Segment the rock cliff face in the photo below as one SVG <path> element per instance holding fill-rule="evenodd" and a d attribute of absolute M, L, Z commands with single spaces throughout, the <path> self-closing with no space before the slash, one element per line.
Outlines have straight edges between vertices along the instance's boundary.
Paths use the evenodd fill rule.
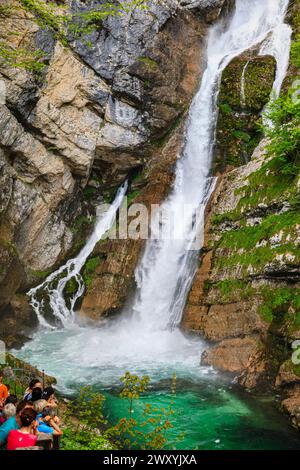
<path fill-rule="evenodd" d="M 7 340 L 10 332 L 9 346 L 18 344 L 26 333 L 22 325 L 33 325 L 35 320 L 22 295 L 29 287 L 38 283 L 65 259 L 78 251 L 84 241 L 93 221 L 95 204 L 103 197 L 110 197 L 121 182 L 145 171 L 152 181 L 141 178 L 138 187 L 147 186 L 146 199 L 157 190 L 161 181 L 166 180 L 158 192 L 158 199 L 164 197 L 171 181 L 172 166 L 177 154 L 170 156 L 170 136 L 179 123 L 189 105 L 201 71 L 201 59 L 207 24 L 217 18 L 230 1 L 150 1 L 147 10 L 134 9 L 121 16 L 109 17 L 83 40 L 75 40 L 66 48 L 46 29 L 40 28 L 32 15 L 21 8 L 19 2 L 11 0 L 6 3 L 10 8 L 1 10 L 0 19 L 1 40 L 11 47 L 42 51 L 46 67 L 39 75 L 23 67 L 10 67 L 2 60 L 0 64 L 1 90 L 5 84 L 6 98 L 0 109 L 0 314 L 1 321 L 0 337 Z M 107 250 L 108 264 L 113 255 L 124 265 L 125 287 L 138 257 L 138 251 L 130 255 L 132 248 L 112 245 Z M 63 2 L 73 11 L 84 11 L 98 3 L 76 1 Z M 114 308 L 124 294 L 117 294 L 117 300 L 108 289 L 108 296 L 100 313 Z M 107 268 L 104 288 L 115 282 L 115 274 L 121 276 L 116 266 Z M 86 306 L 90 304 L 87 295 Z"/>
<path fill-rule="evenodd" d="M 262 140 L 248 163 L 249 152 L 260 136 L 254 124 L 259 120 L 258 114 L 265 104 L 271 85 L 275 67 L 272 59 L 265 57 L 254 58 L 252 50 L 249 55 L 239 57 L 230 64 L 223 74 L 220 98 L 220 111 L 217 136 L 219 147 L 215 164 L 215 171 L 226 171 L 219 176 L 218 185 L 208 208 L 204 247 L 202 251 L 198 270 L 188 300 L 182 322 L 182 329 L 205 337 L 210 345 L 202 355 L 201 362 L 222 371 L 233 373 L 240 385 L 250 391 L 271 391 L 282 396 L 282 408 L 290 415 L 294 425 L 300 429 L 300 369 L 292 360 L 293 342 L 300 339 L 299 289 L 300 271 L 299 245 L 300 241 L 299 195 L 300 182 L 299 175 L 285 175 L 279 172 L 274 159 L 266 156 L 267 140 Z M 256 69 L 255 75 L 260 77 L 259 93 L 256 93 L 258 82 L 252 79 L 249 67 Z M 285 83 L 291 83 L 296 75 L 292 65 Z M 295 19 L 298 6 L 296 1 L 291 7 L 290 18 Z M 248 134 L 247 139 L 242 137 L 244 132 Z M 244 163 L 241 158 L 245 153 L 246 157 Z M 244 83 L 240 78 L 244 71 Z M 298 27 L 294 24 L 296 34 Z"/>

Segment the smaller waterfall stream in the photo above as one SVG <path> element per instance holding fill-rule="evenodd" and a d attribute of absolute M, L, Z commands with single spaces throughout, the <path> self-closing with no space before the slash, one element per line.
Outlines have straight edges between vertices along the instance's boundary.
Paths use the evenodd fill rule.
<path fill-rule="evenodd" d="M 246 99 L 245 86 L 245 82 L 246 72 L 250 61 L 247 61 L 243 69 L 241 80 L 241 88 L 240 99 L 242 108 L 245 108 L 246 106 Z"/>
<path fill-rule="evenodd" d="M 39 320 L 41 326 L 53 329 L 55 328 L 47 322 L 44 316 L 44 308 L 45 298 L 39 299 L 39 293 L 48 296 L 50 306 L 54 316 L 65 326 L 74 318 L 74 310 L 77 300 L 83 295 L 85 287 L 83 280 L 80 274 L 81 270 L 85 264 L 88 257 L 93 250 L 96 244 L 111 227 L 115 220 L 117 211 L 122 203 L 127 190 L 127 181 L 123 186 L 119 188 L 114 201 L 104 215 L 98 216 L 93 232 L 82 249 L 76 257 L 71 259 L 64 265 L 47 277 L 45 281 L 28 292 L 30 298 L 30 302 Z M 67 284 L 72 278 L 77 282 L 77 288 L 70 300 L 70 308 L 67 307 L 64 297 L 64 291 Z M 55 288 L 52 284 L 57 281 Z"/>

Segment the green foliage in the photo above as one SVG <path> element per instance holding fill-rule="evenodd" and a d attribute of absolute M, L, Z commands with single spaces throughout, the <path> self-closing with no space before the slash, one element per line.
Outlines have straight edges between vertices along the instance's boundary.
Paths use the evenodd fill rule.
<path fill-rule="evenodd" d="M 245 278 L 244 280 L 230 279 L 223 280 L 216 283 L 212 283 L 209 287 L 218 288 L 218 302 L 225 303 L 239 302 L 243 300 L 248 300 L 254 297 L 259 300 L 260 304 L 258 310 L 258 312 L 263 320 L 270 324 L 274 321 L 279 322 L 283 325 L 287 334 L 300 329 L 300 288 L 296 286 L 287 286 L 285 287 L 264 285 L 254 287 L 249 279 Z"/>
<path fill-rule="evenodd" d="M 281 97 L 269 106 L 267 117 L 272 121 L 273 126 L 267 127 L 266 132 L 267 137 L 269 137 L 271 141 L 268 147 L 267 152 L 268 156 L 275 158 L 281 174 L 294 176 L 298 174 L 300 169 L 300 84 L 300 80 L 297 80 L 287 94 Z"/>
<path fill-rule="evenodd" d="M 75 220 L 71 228 L 72 232 L 75 233 L 79 231 L 84 231 L 91 227 L 91 225 L 95 222 L 95 218 L 94 217 L 90 218 L 84 215 L 79 215 Z"/>
<path fill-rule="evenodd" d="M 43 70 L 45 66 L 42 62 L 43 54 L 41 50 L 32 51 L 28 48 L 18 47 L 14 47 L 13 45 L 7 44 L 7 42 L 0 38 L 0 58 L 3 64 L 13 67 L 18 68 L 23 68 L 31 72 L 35 73 L 39 73 Z"/>
<path fill-rule="evenodd" d="M 260 289 L 260 293 L 263 299 L 263 303 L 261 306 L 259 311 L 265 321 L 269 322 L 269 323 L 273 321 L 274 317 L 279 316 L 284 317 L 288 312 L 289 308 L 292 308 L 293 312 L 293 325 L 298 324 L 300 325 L 300 289 L 298 288 L 279 287 L 274 289 L 267 286 Z M 291 320 L 289 317 L 289 321 Z"/>
<path fill-rule="evenodd" d="M 123 383 L 123 389 L 119 397 L 128 400 L 128 409 L 129 417 L 122 418 L 116 426 L 109 431 L 109 435 L 120 442 L 122 447 L 127 449 L 156 450 L 163 449 L 167 443 L 167 438 L 166 433 L 172 426 L 170 419 L 174 412 L 172 407 L 173 401 L 172 399 L 168 408 L 156 408 L 147 403 L 144 407 L 141 420 L 132 418 L 134 400 L 139 400 L 141 394 L 147 391 L 149 383 L 149 376 L 144 376 L 140 378 L 136 375 L 127 372 L 121 379 Z M 171 391 L 172 395 L 176 395 L 176 376 L 173 375 Z"/>
<path fill-rule="evenodd" d="M 297 233 L 293 234 L 293 227 L 300 223 L 300 212 L 291 210 L 280 214 L 273 214 L 269 215 L 262 220 L 260 224 L 242 227 L 240 229 L 228 231 L 223 235 L 219 246 L 231 248 L 237 250 L 241 248 L 248 250 L 254 248 L 257 244 L 264 240 L 268 241 L 276 233 L 282 232 L 281 243 L 285 242 L 287 238 L 296 237 Z"/>
<path fill-rule="evenodd" d="M 139 402 L 141 395 L 147 391 L 150 380 L 148 376 L 139 377 L 127 371 L 121 379 L 123 386 L 119 397 L 128 401 L 128 417 L 121 418 L 117 424 L 111 427 L 108 424 L 103 412 L 104 395 L 93 392 L 89 386 L 82 389 L 78 398 L 67 405 L 63 418 L 65 425 L 61 445 L 63 450 L 91 450 L 124 449 L 163 449 L 167 443 L 166 431 L 173 426 L 169 420 L 174 413 L 172 407 L 173 403 L 172 399 L 168 409 L 161 408 L 157 409 L 148 404 L 144 405 L 141 419 L 133 419 L 134 403 Z M 174 396 L 176 392 L 176 377 L 173 376 L 171 392 Z"/>
<path fill-rule="evenodd" d="M 86 186 L 83 191 L 84 195 L 86 199 L 92 199 L 95 194 L 97 193 L 97 189 L 93 187 L 90 186 Z"/>
<path fill-rule="evenodd" d="M 240 166 L 245 164 L 250 158 L 262 135 L 261 122 L 261 111 L 269 100 L 270 95 L 274 78 L 275 63 L 273 58 L 267 57 L 254 58 L 249 61 L 238 58 L 233 60 L 223 72 L 218 103 L 219 105 L 219 112 L 216 137 L 217 137 L 218 151 L 214 163 L 214 172 L 221 171 L 222 173 L 227 166 Z M 242 76 L 244 76 L 245 94 L 245 102 L 243 103 L 241 97 L 241 82 Z"/>
<path fill-rule="evenodd" d="M 84 267 L 83 273 L 83 277 L 86 287 L 89 287 L 92 283 L 93 278 L 95 274 L 96 270 L 100 263 L 100 260 L 98 256 L 96 256 L 88 259 Z"/>
<path fill-rule="evenodd" d="M 13 7 L 10 5 L 0 5 L 0 18 L 6 18 L 10 16 L 13 12 Z"/>
<path fill-rule="evenodd" d="M 156 68 L 158 67 L 158 63 L 153 59 L 152 59 L 149 57 L 142 56 L 141 58 L 140 56 L 138 60 L 146 65 L 150 68 Z"/>
<path fill-rule="evenodd" d="M 73 278 L 69 279 L 65 287 L 64 293 L 70 296 L 71 294 L 71 296 L 76 292 L 78 287 L 78 283 L 75 277 L 71 277 Z"/>
<path fill-rule="evenodd" d="M 220 301 L 224 303 L 239 301 L 245 299 L 247 299 L 251 297 L 255 291 L 247 281 L 240 280 L 236 279 L 226 279 L 216 283 L 216 287 L 218 288 L 220 295 Z"/>
<path fill-rule="evenodd" d="M 297 38 L 297 40 L 293 42 L 291 49 L 291 61 L 294 66 L 299 67 L 300 67 L 300 35 L 298 35 Z"/>
<path fill-rule="evenodd" d="M 130 11 L 135 8 L 143 9 L 147 8 L 147 4 L 146 0 L 133 0 L 125 4 L 108 2 L 100 4 L 94 9 L 87 11 L 69 12 L 66 4 L 58 4 L 54 2 L 46 2 L 43 0 L 11 0 L 12 5 L 8 5 L 0 6 L 0 21 L 18 14 L 18 10 L 23 9 L 29 13 L 41 28 L 45 28 L 52 32 L 53 36 L 64 45 L 68 46 L 70 38 L 75 39 L 81 37 L 85 37 L 101 25 L 101 22 L 109 16 L 114 16 L 121 15 Z M 38 50 L 32 50 L 31 46 L 27 44 L 23 45 L 19 44 L 16 46 L 10 43 L 5 37 L 0 40 L 0 58 L 4 64 L 17 68 L 23 68 L 34 73 L 40 73 L 46 65 L 43 63 L 44 53 Z M 18 35 L 18 32 L 13 31 L 9 33 Z M 19 19 L 25 20 L 21 15 Z M 31 22 L 31 17 L 27 19 Z M 88 38 L 86 43 L 89 44 Z"/>
<path fill-rule="evenodd" d="M 86 387 L 81 390 L 78 398 L 68 404 L 63 417 L 63 422 L 65 423 L 64 432 L 61 441 L 61 446 L 62 450 L 104 450 L 113 449 L 114 447 L 105 436 L 104 428 L 107 423 L 103 413 L 103 408 L 104 398 L 102 394 L 92 392 L 91 387 Z"/>
<path fill-rule="evenodd" d="M 68 14 L 58 13 L 58 9 L 64 12 L 63 7 L 51 2 L 46 2 L 42 0 L 19 0 L 19 2 L 23 8 L 34 16 L 38 24 L 43 28 L 47 28 L 54 32 L 56 37 L 63 41 L 66 41 L 65 26 L 69 20 Z"/>
<path fill-rule="evenodd" d="M 131 374 L 127 371 L 121 379 L 123 385 L 123 389 L 120 395 L 120 397 L 128 400 L 129 404 L 129 415 L 131 415 L 133 408 L 133 401 L 139 398 L 140 394 L 145 392 L 149 384 L 150 380 L 148 376 L 143 376 L 140 378 L 139 376 Z"/>
<path fill-rule="evenodd" d="M 226 221 L 240 221 L 245 224 L 245 213 L 251 210 L 261 204 L 268 204 L 280 203 L 280 201 L 285 201 L 289 203 L 293 210 L 298 210 L 300 203 L 300 198 L 299 189 L 295 175 L 281 173 L 282 163 L 275 158 L 271 158 L 258 170 L 247 177 L 246 185 L 234 191 L 236 196 L 241 196 L 235 210 L 219 214 L 213 216 L 212 223 L 216 226 Z"/>
<path fill-rule="evenodd" d="M 234 111 L 231 106 L 227 103 L 221 103 L 219 106 L 219 108 L 222 112 L 226 114 L 230 114 L 234 112 Z"/>
<path fill-rule="evenodd" d="M 132 191 L 128 193 L 127 198 L 127 204 L 130 205 L 133 200 L 140 194 L 140 190 L 134 190 L 136 191 Z"/>
<path fill-rule="evenodd" d="M 68 32 L 75 38 L 89 34 L 100 25 L 103 20 L 110 16 L 122 15 L 134 8 L 146 9 L 146 4 L 145 0 L 133 0 L 127 4 L 107 2 L 98 5 L 97 8 L 85 11 L 71 12 L 67 11 L 66 5 L 60 5 L 50 2 L 45 3 L 43 0 L 19 0 L 23 8 L 35 16 L 36 20 L 41 27 L 50 29 L 54 34 L 56 38 L 66 45 L 68 44 Z"/>

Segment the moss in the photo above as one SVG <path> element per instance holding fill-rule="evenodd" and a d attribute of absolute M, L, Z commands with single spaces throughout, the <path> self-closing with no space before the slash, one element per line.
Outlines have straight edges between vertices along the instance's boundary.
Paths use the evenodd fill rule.
<path fill-rule="evenodd" d="M 273 57 L 269 56 L 248 58 L 246 57 L 238 57 L 231 62 L 223 72 L 220 93 L 220 103 L 227 103 L 233 109 L 240 110 L 242 105 L 241 100 L 241 85 L 243 73 L 244 73 L 245 95 L 245 106 L 246 110 L 260 112 L 269 100 L 275 76 L 276 67 L 276 63 Z"/>
<path fill-rule="evenodd" d="M 220 295 L 220 299 L 217 300 L 223 303 L 228 303 L 235 302 L 247 299 L 251 297 L 256 291 L 251 285 L 252 284 L 246 281 L 235 279 L 228 279 L 217 282 L 214 286 L 219 290 Z"/>
<path fill-rule="evenodd" d="M 65 287 L 64 293 L 68 295 L 66 296 L 71 296 L 76 292 L 78 288 L 78 284 L 75 278 L 73 276 L 67 283 Z"/>
<path fill-rule="evenodd" d="M 130 192 L 129 192 L 127 196 L 127 204 L 130 205 L 134 200 L 139 195 L 141 191 L 139 190 L 135 190 Z"/>
<path fill-rule="evenodd" d="M 240 265 L 243 276 L 248 276 L 249 272 L 248 269 L 251 266 L 254 270 L 258 272 L 268 264 L 274 261 L 277 256 L 289 253 L 293 258 L 293 263 L 286 262 L 287 265 L 293 265 L 300 263 L 300 257 L 299 248 L 290 242 L 289 244 L 280 245 L 275 250 L 268 246 L 260 247 L 247 252 L 239 253 L 232 253 L 228 250 L 227 252 L 223 251 L 223 256 L 219 258 L 216 264 L 219 269 L 228 268 L 235 268 Z"/>
<path fill-rule="evenodd" d="M 293 285 L 284 287 L 280 286 L 268 285 L 256 287 L 252 285 L 251 280 L 226 279 L 215 283 L 210 282 L 209 288 L 218 289 L 218 303 L 233 303 L 245 300 L 250 300 L 255 297 L 259 303 L 258 311 L 257 312 L 265 322 L 272 324 L 272 327 L 283 328 L 287 335 L 291 334 L 295 331 L 299 331 L 300 327 L 300 288 Z"/>
<path fill-rule="evenodd" d="M 92 283 L 93 279 L 95 276 L 97 267 L 98 267 L 101 261 L 98 255 L 95 257 L 89 258 L 86 263 L 83 270 L 83 277 L 85 284 L 88 289 Z"/>
<path fill-rule="evenodd" d="M 116 193 L 116 188 L 112 188 L 105 190 L 103 193 L 103 198 L 105 202 L 105 203 L 110 204 L 112 203 L 115 197 Z"/>
<path fill-rule="evenodd" d="M 159 65 L 158 64 L 155 60 L 149 57 L 143 56 L 142 56 L 137 59 L 141 62 L 150 68 L 158 68 Z"/>
<path fill-rule="evenodd" d="M 294 210 L 299 210 L 300 204 L 300 193 L 298 185 L 298 181 L 296 177 L 292 175 L 284 175 L 280 173 L 280 167 L 275 159 L 271 159 L 264 164 L 260 169 L 250 175 L 246 180 L 247 184 L 235 191 L 235 195 L 241 197 L 235 210 L 220 214 L 214 215 L 212 219 L 212 224 L 217 225 L 227 221 L 234 221 L 243 220 L 245 212 L 257 207 L 261 203 L 269 205 L 273 205 L 282 201 L 289 203 Z"/>
<path fill-rule="evenodd" d="M 220 247 L 225 247 L 237 250 L 242 248 L 246 250 L 252 249 L 261 241 L 270 239 L 274 235 L 281 232 L 281 244 L 286 242 L 288 237 L 289 241 L 297 238 L 297 234 L 295 231 L 295 226 L 300 223 L 300 212 L 291 210 L 280 214 L 271 214 L 264 218 L 260 224 L 252 226 L 243 227 L 237 230 L 228 231 L 224 233 L 219 244 Z"/>
<path fill-rule="evenodd" d="M 97 192 L 96 188 L 90 186 L 86 186 L 88 187 L 85 187 L 83 191 L 85 199 L 91 199 L 95 196 Z"/>
<path fill-rule="evenodd" d="M 292 287 L 277 287 L 277 288 L 265 286 L 260 291 L 260 295 L 262 296 L 263 302 L 259 309 L 259 312 L 264 320 L 270 323 L 276 319 L 280 318 L 281 323 L 287 323 L 290 330 L 291 313 L 291 309 L 294 311 L 293 316 L 294 317 L 293 326 L 298 322 L 300 327 L 300 312 L 299 308 L 300 298 L 300 289 Z"/>
<path fill-rule="evenodd" d="M 79 215 L 74 221 L 71 227 L 71 231 L 74 233 L 80 232 L 84 231 L 92 225 L 94 224 L 95 220 L 95 218 L 90 218 L 84 215 Z"/>
<path fill-rule="evenodd" d="M 293 370 L 296 375 L 300 377 L 300 364 L 296 365 L 297 364 L 293 364 Z"/>
<path fill-rule="evenodd" d="M 37 278 L 41 280 L 45 279 L 51 274 L 51 270 L 50 269 L 48 270 L 30 270 L 30 274 L 35 278 Z"/>
<path fill-rule="evenodd" d="M 259 57 L 249 58 L 240 57 L 233 60 L 228 66 L 223 73 L 219 98 L 219 114 L 217 128 L 217 139 L 218 149 L 214 164 L 214 172 L 223 171 L 227 165 L 234 166 L 239 166 L 246 163 L 250 158 L 262 135 L 260 113 L 269 100 L 270 95 L 275 74 L 275 60 L 271 57 Z M 244 74 L 245 92 L 245 103 L 242 103 L 241 94 L 241 85 L 243 73 Z"/>

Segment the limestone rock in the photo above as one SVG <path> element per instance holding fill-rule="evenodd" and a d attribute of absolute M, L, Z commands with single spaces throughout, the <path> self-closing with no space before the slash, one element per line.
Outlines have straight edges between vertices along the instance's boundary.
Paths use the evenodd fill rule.
<path fill-rule="evenodd" d="M 292 360 L 288 360 L 281 365 L 277 376 L 276 379 L 275 386 L 278 387 L 282 387 L 288 385 L 292 385 L 299 384 L 300 386 L 300 376 L 296 374 L 295 369 L 294 371 L 294 366 L 291 361 Z"/>
<path fill-rule="evenodd" d="M 28 299 L 22 296 L 17 296 L 12 300 L 11 304 L 0 309 L 0 337 L 5 343 L 7 349 L 18 348 L 22 346 L 29 338 L 32 332 L 38 323 L 36 316 L 31 307 L 28 303 Z"/>
<path fill-rule="evenodd" d="M 263 326 L 259 316 L 256 314 L 256 306 L 250 301 L 248 302 L 242 302 L 234 304 L 218 305 L 212 305 L 208 312 L 203 329 L 206 338 L 212 341 L 219 341 L 228 338 L 240 337 L 252 334 L 262 330 Z"/>
<path fill-rule="evenodd" d="M 108 99 L 109 89 L 106 84 L 67 50 L 57 43 L 47 74 L 47 85 L 29 118 L 29 122 L 42 133 L 44 142 L 54 147 L 67 162 L 74 173 L 83 176 L 89 176 L 92 167 L 97 138 L 101 120 L 99 113 L 99 107 Z M 98 102 L 94 103 L 95 94 L 92 90 L 98 90 L 96 98 Z M 89 109 L 94 105 L 94 109 Z"/>
<path fill-rule="evenodd" d="M 288 396 L 283 400 L 281 404 L 282 408 L 289 416 L 293 425 L 296 429 L 300 430 L 300 386 L 298 385 L 294 385 L 288 390 L 287 394 Z"/>
<path fill-rule="evenodd" d="M 214 367 L 219 370 L 234 373 L 240 373 L 247 367 L 250 357 L 257 351 L 257 343 L 254 339 L 248 338 L 241 339 L 237 338 L 235 339 L 230 339 L 222 341 L 211 349 L 202 353 L 201 362 L 202 365 L 209 365 Z"/>

